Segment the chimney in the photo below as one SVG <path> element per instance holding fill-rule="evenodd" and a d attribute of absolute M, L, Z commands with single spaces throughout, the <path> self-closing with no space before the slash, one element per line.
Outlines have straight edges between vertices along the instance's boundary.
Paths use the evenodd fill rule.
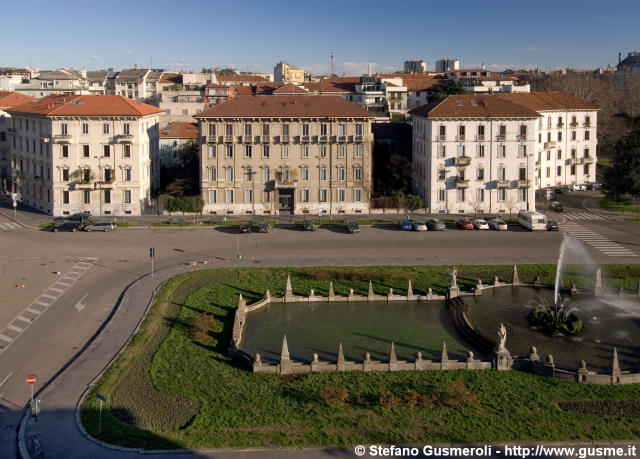
<path fill-rule="evenodd" d="M 81 69 L 81 76 L 86 79 L 87 77 L 87 71 L 85 66 L 84 65 Z"/>
<path fill-rule="evenodd" d="M 619 65 L 621 62 L 621 52 L 619 52 L 618 57 L 619 58 L 618 61 Z"/>
<path fill-rule="evenodd" d="M 486 69 L 485 63 L 482 63 L 481 65 L 481 69 L 484 69 L 482 70 Z"/>
<path fill-rule="evenodd" d="M 133 69 L 137 69 L 137 64 L 133 64 Z"/>

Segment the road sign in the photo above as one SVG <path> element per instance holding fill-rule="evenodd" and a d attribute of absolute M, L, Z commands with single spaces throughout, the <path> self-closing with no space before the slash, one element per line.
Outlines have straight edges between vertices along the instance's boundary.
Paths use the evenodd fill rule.
<path fill-rule="evenodd" d="M 11 196 L 12 200 L 16 201 L 17 199 L 17 193 L 12 193 Z"/>
<path fill-rule="evenodd" d="M 106 397 L 98 393 L 95 393 L 95 397 L 100 400 L 100 401 L 105 402 L 107 401 Z"/>
<path fill-rule="evenodd" d="M 155 257 L 155 248 L 150 248 L 150 257 L 153 258 Z"/>
<path fill-rule="evenodd" d="M 36 383 L 37 379 L 38 378 L 34 375 L 31 375 L 26 378 L 26 383 L 29 385 L 33 385 Z"/>
<path fill-rule="evenodd" d="M 17 207 L 17 201 L 14 200 L 13 203 L 13 207 Z"/>

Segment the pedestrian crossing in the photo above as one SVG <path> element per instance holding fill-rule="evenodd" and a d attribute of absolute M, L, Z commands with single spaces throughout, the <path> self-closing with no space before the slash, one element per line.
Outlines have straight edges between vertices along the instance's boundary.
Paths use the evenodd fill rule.
<path fill-rule="evenodd" d="M 564 231 L 576 237 L 589 246 L 609 257 L 638 257 L 639 255 L 625 247 L 595 232 L 576 223 L 569 222 L 561 225 L 560 226 Z"/>
<path fill-rule="evenodd" d="M 592 212 L 586 211 L 580 211 L 576 212 L 568 212 L 561 214 L 568 220 L 606 220 L 607 218 Z"/>
<path fill-rule="evenodd" d="M 0 223 L 0 231 L 10 231 L 18 229 L 21 229 L 21 226 L 15 223 L 3 222 L 5 223 Z"/>

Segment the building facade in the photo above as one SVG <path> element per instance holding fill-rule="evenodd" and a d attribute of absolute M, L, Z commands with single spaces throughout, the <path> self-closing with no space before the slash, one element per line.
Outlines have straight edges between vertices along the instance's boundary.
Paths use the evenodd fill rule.
<path fill-rule="evenodd" d="M 159 109 L 121 96 L 94 96 L 61 95 L 51 96 L 8 109 L 13 119 L 11 170 L 12 177 L 11 190 L 17 194 L 20 201 L 49 215 L 62 216 L 88 210 L 97 215 L 140 215 L 149 201 L 150 195 L 151 158 L 157 148 Z"/>
<path fill-rule="evenodd" d="M 449 70 L 455 70 L 459 69 L 459 63 L 458 59 L 454 58 L 443 58 L 435 61 L 435 71 L 438 73 L 445 73 Z"/>
<path fill-rule="evenodd" d="M 411 73 L 422 73 L 427 72 L 427 63 L 422 60 L 408 60 L 404 62 L 404 72 Z"/>
<path fill-rule="evenodd" d="M 274 214 L 278 213 L 313 214 L 363 213 L 368 211 L 372 182 L 371 147 L 373 139 L 371 133 L 372 114 L 338 96 L 272 96 L 238 96 L 225 103 L 211 107 L 196 116 L 200 123 L 201 141 L 201 191 L 205 203 L 204 212 L 214 214 Z"/>
<path fill-rule="evenodd" d="M 161 171 L 163 167 L 171 167 L 177 165 L 180 158 L 181 153 L 192 144 L 198 145 L 199 136 L 198 125 L 192 122 L 174 122 L 160 128 L 159 135 L 159 147 L 156 155 L 151 157 L 152 163 L 152 167 L 151 182 L 152 190 L 157 190 L 160 185 Z"/>
<path fill-rule="evenodd" d="M 19 105 L 31 102 L 35 98 L 22 94 L 9 91 L 0 91 L 0 192 L 5 193 L 11 190 L 11 159 L 12 141 L 14 129 L 11 117 L 7 110 Z"/>
<path fill-rule="evenodd" d="M 281 61 L 274 66 L 274 82 L 279 83 L 303 83 L 304 81 L 305 73 L 303 69 L 299 69 L 285 62 Z"/>

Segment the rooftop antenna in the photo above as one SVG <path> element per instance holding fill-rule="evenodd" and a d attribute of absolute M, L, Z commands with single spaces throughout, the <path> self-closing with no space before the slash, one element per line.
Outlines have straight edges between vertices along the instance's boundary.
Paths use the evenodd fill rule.
<path fill-rule="evenodd" d="M 331 75 L 334 75 L 334 52 L 331 52 Z"/>

